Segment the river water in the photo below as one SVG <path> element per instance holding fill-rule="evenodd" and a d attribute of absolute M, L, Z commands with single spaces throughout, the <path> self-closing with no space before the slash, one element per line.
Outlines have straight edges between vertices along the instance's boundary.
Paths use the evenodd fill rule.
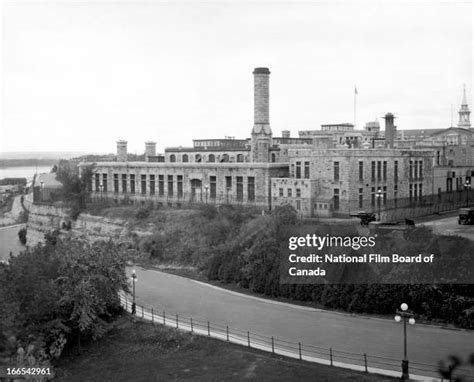
<path fill-rule="evenodd" d="M 0 179 L 7 178 L 27 178 L 28 181 L 31 181 L 35 173 L 50 173 L 52 166 L 18 166 L 16 167 L 6 167 L 0 168 Z"/>

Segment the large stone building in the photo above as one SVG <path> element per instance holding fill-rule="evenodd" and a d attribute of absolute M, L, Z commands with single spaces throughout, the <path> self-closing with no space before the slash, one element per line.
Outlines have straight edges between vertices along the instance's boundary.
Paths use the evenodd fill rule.
<path fill-rule="evenodd" d="M 93 163 L 93 195 L 124 201 L 152 202 L 163 205 L 175 206 L 187 203 L 236 203 L 270 209 L 278 205 L 291 204 L 304 216 L 315 217 L 347 216 L 357 210 L 371 210 L 389 205 L 395 207 L 424 201 L 426 196 L 460 189 L 465 182 L 469 181 L 474 167 L 473 135 L 470 129 L 469 112 L 464 88 L 459 125 L 448 129 L 398 130 L 394 123 L 395 117 L 391 112 L 385 115 L 385 130 L 381 131 L 379 121 L 368 122 L 362 130 L 356 130 L 350 123 L 324 124 L 321 129 L 300 131 L 298 137 L 291 137 L 289 131 L 283 131 L 281 137 L 274 137 L 270 124 L 270 100 L 269 83 L 270 71 L 266 68 L 255 68 L 254 73 L 254 124 L 249 138 L 196 139 L 192 147 L 166 148 L 163 155 L 156 154 L 156 142 L 145 142 L 145 161 L 128 161 L 127 141 L 117 141 L 117 156 L 115 161 Z M 81 167 L 92 164 L 82 162 Z"/>

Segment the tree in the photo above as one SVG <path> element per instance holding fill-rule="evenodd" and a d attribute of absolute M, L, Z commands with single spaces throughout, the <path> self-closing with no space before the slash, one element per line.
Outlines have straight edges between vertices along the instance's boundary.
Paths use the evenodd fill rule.
<path fill-rule="evenodd" d="M 0 314 L 2 325 L 2 333 L 11 333 L 0 337 L 0 344 L 3 348 L 7 347 L 9 337 L 14 337 L 23 343 L 22 349 L 31 349 L 37 359 L 46 356 L 51 357 L 58 356 L 67 342 L 74 338 L 97 339 L 106 333 L 107 323 L 121 309 L 118 294 L 121 290 L 128 291 L 125 269 L 125 253 L 110 242 L 97 242 L 93 245 L 74 239 L 57 239 L 56 246 L 49 243 L 26 251 L 10 259 L 9 263 L 0 266 L 0 271 L 4 282 L 0 284 L 0 303 L 9 310 Z"/>
<path fill-rule="evenodd" d="M 79 169 L 76 162 L 64 160 L 61 160 L 58 165 L 56 178 L 61 182 L 63 186 L 61 194 L 62 199 L 71 209 L 70 213 L 72 218 L 75 220 L 80 213 L 86 208 L 86 202 L 90 193 L 92 176 L 93 174 L 93 166 L 82 167 L 81 174 L 79 174 Z"/>

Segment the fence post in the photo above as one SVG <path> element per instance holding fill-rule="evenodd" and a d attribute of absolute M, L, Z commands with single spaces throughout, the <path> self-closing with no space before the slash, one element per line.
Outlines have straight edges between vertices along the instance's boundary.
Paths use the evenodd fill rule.
<path fill-rule="evenodd" d="M 272 347 L 272 352 L 274 355 L 274 338 L 272 335 L 271 339 Z"/>
<path fill-rule="evenodd" d="M 151 310 L 152 324 L 153 326 L 154 324 L 154 309 L 152 308 Z"/>
<path fill-rule="evenodd" d="M 163 311 L 163 325 L 166 325 L 166 322 L 165 311 Z"/>
<path fill-rule="evenodd" d="M 330 348 L 330 365 L 333 366 L 333 357 L 332 348 Z"/>
<path fill-rule="evenodd" d="M 248 347 L 250 347 L 250 333 L 248 330 L 247 335 L 248 343 Z"/>
<path fill-rule="evenodd" d="M 229 342 L 229 328 L 227 324 L 226 329 L 226 334 L 227 342 Z"/>
<path fill-rule="evenodd" d="M 191 332 L 193 332 L 193 321 L 191 316 L 190 320 L 191 326 Z"/>
<path fill-rule="evenodd" d="M 298 343 L 299 347 L 299 359 L 302 360 L 302 356 L 301 343 L 300 342 Z"/>
<path fill-rule="evenodd" d="M 180 327 L 179 326 L 178 319 L 178 314 L 176 314 L 176 328 Z"/>
<path fill-rule="evenodd" d="M 366 353 L 364 353 L 364 360 L 365 370 L 366 374 L 368 372 L 368 368 L 367 357 Z"/>
<path fill-rule="evenodd" d="M 210 336 L 210 324 L 208 320 L 207 322 L 208 332 L 208 336 Z"/>
<path fill-rule="evenodd" d="M 141 306 L 142 314 L 142 320 L 144 317 L 144 310 L 143 306 Z"/>

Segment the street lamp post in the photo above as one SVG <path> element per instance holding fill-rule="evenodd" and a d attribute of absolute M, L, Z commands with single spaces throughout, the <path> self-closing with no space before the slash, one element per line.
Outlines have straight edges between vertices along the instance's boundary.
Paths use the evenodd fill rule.
<path fill-rule="evenodd" d="M 132 306 L 132 315 L 135 315 L 136 313 L 136 303 L 135 296 L 136 298 L 135 291 L 135 285 L 137 281 L 137 278 L 135 268 L 134 270 L 133 268 L 131 277 L 132 281 L 132 291 L 133 295 Z"/>
<path fill-rule="evenodd" d="M 378 207 L 378 220 L 380 223 L 381 219 L 381 201 L 383 193 L 382 194 L 382 189 L 379 187 L 376 194 Z"/>
<path fill-rule="evenodd" d="M 205 185 L 206 197 L 206 205 L 208 202 L 208 194 L 209 186 L 207 185 Z"/>
<path fill-rule="evenodd" d="M 464 188 L 466 191 L 466 207 L 470 206 L 469 205 L 469 193 L 471 188 L 471 184 L 469 180 L 466 180 L 464 184 Z"/>
<path fill-rule="evenodd" d="M 407 333 L 406 326 L 407 322 L 412 325 L 415 325 L 415 320 L 411 311 L 408 311 L 408 306 L 406 303 L 402 303 L 400 307 L 402 309 L 396 311 L 397 315 L 395 317 L 395 321 L 399 323 L 402 319 L 403 321 L 404 345 L 404 357 L 402 363 L 402 380 L 406 380 L 409 379 L 409 362 L 407 356 Z"/>

